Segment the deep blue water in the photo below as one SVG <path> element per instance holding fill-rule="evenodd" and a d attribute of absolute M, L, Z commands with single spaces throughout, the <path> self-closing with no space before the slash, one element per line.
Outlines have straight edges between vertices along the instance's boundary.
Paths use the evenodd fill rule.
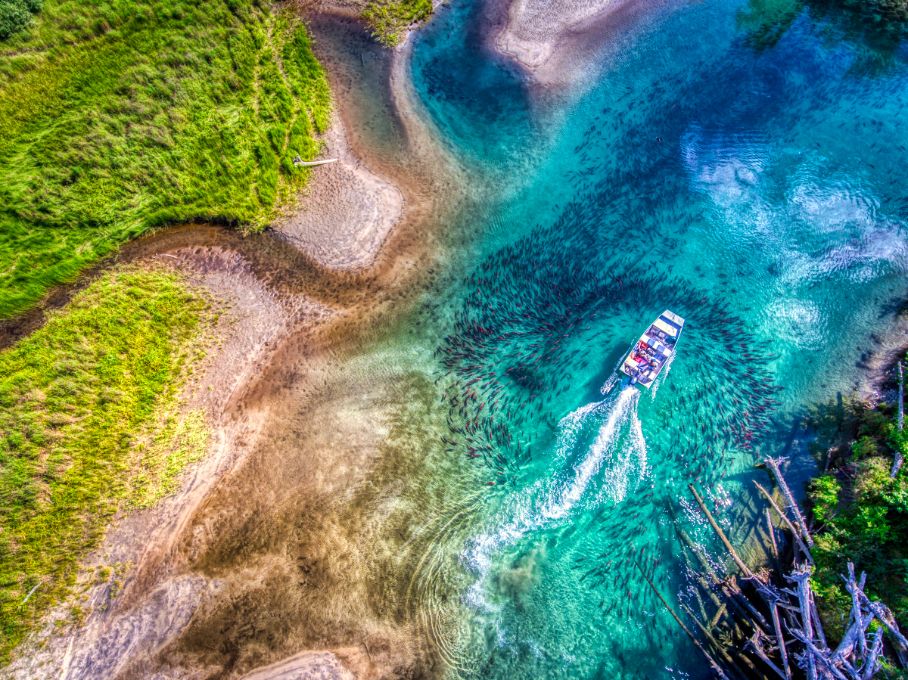
<path fill-rule="evenodd" d="M 766 455 L 789 454 L 795 479 L 812 466 L 799 418 L 806 408 L 854 390 L 860 357 L 906 295 L 908 195 L 904 181 L 908 139 L 908 48 L 847 13 L 801 5 L 708 0 L 641 19 L 604 49 L 592 86 L 572 97 L 539 100 L 515 69 L 484 49 L 477 1 L 454 0 L 417 39 L 412 66 L 416 88 L 444 140 L 483 189 L 457 225 L 469 241 L 450 258 L 458 281 L 433 295 L 431 309 L 439 333 L 437 373 L 445 379 L 451 455 L 468 455 L 490 484 L 439 549 L 454 551 L 466 586 L 434 632 L 451 676 L 485 678 L 587 678 L 702 677 L 703 662 L 659 604 L 641 572 L 675 603 L 691 605 L 680 528 L 718 554 L 691 503 L 687 484 L 694 481 L 729 528 L 742 536 L 752 514 L 750 481 L 756 462 Z M 675 362 L 652 391 L 616 388 L 604 397 L 599 390 L 628 346 L 665 307 L 688 319 Z"/>

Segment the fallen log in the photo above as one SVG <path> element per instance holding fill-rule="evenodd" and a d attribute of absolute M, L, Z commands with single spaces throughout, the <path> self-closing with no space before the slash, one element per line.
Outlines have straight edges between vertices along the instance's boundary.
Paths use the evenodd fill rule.
<path fill-rule="evenodd" d="M 859 655 L 864 656 L 867 651 L 867 647 L 863 617 L 861 609 L 861 597 L 863 588 L 856 583 L 854 565 L 850 560 L 847 564 L 848 574 L 846 581 L 846 590 L 851 595 L 852 603 L 852 607 L 851 616 L 855 623 L 855 638 Z M 866 576 L 863 572 L 861 576 L 862 584 Z M 848 638 L 847 632 L 845 637 L 843 637 L 843 644 Z"/>
<path fill-rule="evenodd" d="M 806 522 L 780 469 L 780 465 L 785 459 L 779 458 L 766 457 L 765 463 L 772 473 L 777 485 L 786 501 L 787 508 L 793 516 L 792 519 L 798 528 L 804 541 L 809 547 L 813 547 L 813 540 L 807 528 Z"/>
<path fill-rule="evenodd" d="M 333 163 L 338 162 L 337 158 L 309 161 L 304 161 L 298 156 L 293 159 L 294 166 L 301 167 L 314 167 Z"/>
<path fill-rule="evenodd" d="M 763 496 L 770 504 L 791 533 L 796 543 L 809 563 L 813 565 L 813 557 L 808 547 L 801 538 L 798 530 L 784 512 L 778 505 L 767 490 L 754 479 L 754 485 Z"/>

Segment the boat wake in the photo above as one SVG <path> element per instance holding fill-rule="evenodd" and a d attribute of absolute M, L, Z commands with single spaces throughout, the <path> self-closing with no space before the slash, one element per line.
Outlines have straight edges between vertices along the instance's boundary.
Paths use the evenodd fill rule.
<path fill-rule="evenodd" d="M 464 554 L 464 560 L 477 577 L 467 596 L 467 602 L 481 610 L 493 610 L 487 596 L 495 555 L 532 533 L 561 526 L 577 508 L 588 509 L 606 501 L 619 502 L 625 497 L 631 484 L 636 484 L 646 473 L 646 445 L 637 411 L 640 393 L 636 387 L 626 387 L 613 397 L 585 405 L 560 420 L 555 459 L 563 462 L 562 470 L 539 481 L 510 498 L 499 515 L 498 529 L 473 538 Z M 586 435 L 594 429 L 595 437 L 581 456 L 575 455 L 589 439 Z M 591 486 L 598 486 L 598 493 L 590 494 Z"/>

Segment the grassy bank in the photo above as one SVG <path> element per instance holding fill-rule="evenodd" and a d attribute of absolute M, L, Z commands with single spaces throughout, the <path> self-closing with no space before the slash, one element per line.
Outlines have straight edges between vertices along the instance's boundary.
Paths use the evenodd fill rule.
<path fill-rule="evenodd" d="M 127 503 L 147 505 L 172 488 L 182 466 L 204 443 L 204 424 L 194 414 L 180 422 L 159 419 L 173 405 L 185 365 L 195 354 L 196 341 L 207 317 L 206 302 L 174 274 L 127 269 L 111 272 L 77 295 L 65 309 L 52 315 L 44 327 L 0 354 L 0 632 L 0 661 L 6 660 L 12 648 L 67 591 L 76 576 L 78 562 L 97 542 L 112 514 Z"/>
<path fill-rule="evenodd" d="M 816 530 L 814 556 L 816 561 L 815 584 L 825 615 L 833 632 L 840 635 L 852 602 L 840 578 L 848 561 L 854 561 L 857 570 L 867 571 L 867 594 L 883 601 L 891 608 L 902 625 L 908 625 L 908 471 L 904 466 L 894 478 L 890 475 L 896 451 L 908 452 L 908 431 L 899 433 L 895 425 L 895 406 L 885 402 L 872 409 L 859 402 L 832 403 L 819 409 L 813 419 L 819 430 L 819 447 L 823 456 L 828 456 L 828 471 L 813 480 L 808 490 Z"/>
<path fill-rule="evenodd" d="M 293 166 L 293 157 L 313 158 L 320 147 L 315 135 L 328 125 L 329 93 L 325 75 L 313 55 L 305 29 L 290 11 L 252 0 L 100 0 L 91 3 L 72 0 L 46 0 L 27 25 L 0 43 L 0 319 L 32 306 L 54 284 L 74 279 L 80 270 L 114 250 L 119 244 L 157 225 L 200 218 L 233 222 L 255 228 L 267 223 L 281 203 L 302 185 L 309 170 Z"/>
<path fill-rule="evenodd" d="M 372 0 L 364 9 L 362 15 L 373 35 L 378 41 L 389 47 L 393 47 L 399 44 L 407 30 L 412 26 L 425 20 L 432 14 L 433 8 L 432 0 Z"/>

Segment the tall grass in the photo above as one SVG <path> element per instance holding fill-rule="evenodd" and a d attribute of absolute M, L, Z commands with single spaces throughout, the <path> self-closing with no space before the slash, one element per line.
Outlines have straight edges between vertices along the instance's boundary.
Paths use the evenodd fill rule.
<path fill-rule="evenodd" d="M 433 5 L 432 0 L 371 0 L 363 10 L 362 15 L 375 39 L 389 47 L 393 47 L 399 44 L 406 30 L 412 26 L 427 19 L 433 13 Z"/>
<path fill-rule="evenodd" d="M 161 455 L 161 445 L 145 446 L 137 432 L 162 430 L 157 421 L 162 408 L 174 403 L 186 360 L 193 357 L 195 341 L 208 314 L 204 299 L 187 289 L 182 280 L 174 274 L 123 269 L 111 272 L 77 295 L 65 309 L 53 314 L 44 327 L 0 354 L 0 661 L 5 661 L 14 646 L 73 583 L 80 559 L 96 544 L 111 516 L 126 500 L 142 505 L 157 497 L 156 488 L 172 489 L 177 466 L 193 455 L 186 450 L 200 428 L 195 415 L 178 427 L 164 422 L 163 430 L 175 429 L 171 454 Z"/>
<path fill-rule="evenodd" d="M 306 30 L 290 12 L 253 0 L 47 0 L 29 27 L 0 43 L 0 319 L 31 307 L 53 285 L 73 279 L 83 268 L 116 249 L 123 242 L 159 224 L 201 218 L 260 228 L 305 180 L 309 170 L 293 166 L 293 157 L 312 158 L 320 148 L 315 135 L 327 127 L 331 95 L 322 69 L 313 56 Z"/>

